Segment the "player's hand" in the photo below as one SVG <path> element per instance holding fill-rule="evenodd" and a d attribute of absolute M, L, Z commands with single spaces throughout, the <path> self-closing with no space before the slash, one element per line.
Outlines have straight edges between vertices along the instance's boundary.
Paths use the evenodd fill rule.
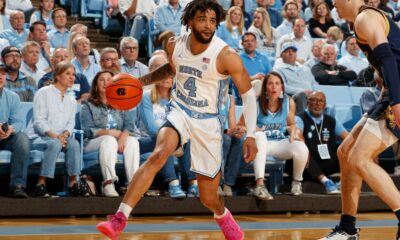
<path fill-rule="evenodd" d="M 243 149 L 244 159 L 246 163 L 248 163 L 255 159 L 256 155 L 258 151 L 255 139 L 252 137 L 247 137 L 245 141 L 244 140 Z"/>
<path fill-rule="evenodd" d="M 392 106 L 391 107 L 392 111 L 394 115 L 395 121 L 397 126 L 400 128 L 400 103 Z"/>

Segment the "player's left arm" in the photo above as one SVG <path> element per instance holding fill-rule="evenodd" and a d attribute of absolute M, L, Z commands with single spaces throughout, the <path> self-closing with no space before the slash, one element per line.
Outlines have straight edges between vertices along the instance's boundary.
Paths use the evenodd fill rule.
<path fill-rule="evenodd" d="M 221 52 L 218 57 L 217 64 L 217 68 L 220 73 L 227 74 L 231 76 L 234 83 L 238 90 L 241 95 L 243 103 L 243 114 L 245 121 L 247 133 L 247 137 L 243 147 L 244 153 L 244 160 L 248 162 L 254 159 L 257 152 L 257 147 L 255 141 L 256 123 L 257 113 L 256 98 L 255 93 L 251 85 L 249 75 L 244 67 L 240 57 L 232 48 L 226 47 Z"/>
<path fill-rule="evenodd" d="M 394 55 L 389 46 L 387 35 L 387 31 L 389 31 L 385 18 L 377 12 L 372 10 L 366 10 L 356 18 L 355 25 L 356 31 L 360 38 L 368 42 L 369 46 L 373 49 L 373 53 L 378 60 L 383 76 L 388 87 L 391 103 L 396 119 L 397 125 L 400 126 L 400 80 L 398 70 L 397 62 Z"/>
<path fill-rule="evenodd" d="M 175 37 L 168 40 L 166 52 L 167 50 L 168 58 L 169 62 L 163 65 L 151 72 L 141 77 L 139 77 L 139 80 L 144 86 L 159 82 L 168 78 L 173 78 L 175 75 L 175 66 L 172 60 L 172 57 L 176 41 Z"/>

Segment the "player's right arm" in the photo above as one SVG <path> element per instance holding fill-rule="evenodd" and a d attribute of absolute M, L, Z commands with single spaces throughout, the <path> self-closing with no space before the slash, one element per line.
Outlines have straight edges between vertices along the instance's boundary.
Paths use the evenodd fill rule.
<path fill-rule="evenodd" d="M 151 72 L 141 77 L 139 77 L 139 80 L 144 86 L 159 82 L 168 78 L 176 76 L 175 75 L 175 67 L 172 60 L 172 57 L 176 41 L 175 42 L 175 38 L 171 38 L 168 43 L 166 51 L 167 51 L 169 63 L 167 63 L 163 65 Z"/>
<path fill-rule="evenodd" d="M 400 126 L 400 81 L 397 62 L 392 51 L 390 49 L 387 37 L 387 33 L 389 30 L 389 25 L 387 25 L 387 21 L 383 15 L 376 11 L 372 10 L 366 10 L 357 16 L 355 23 L 355 29 L 359 38 L 362 40 L 366 41 L 371 48 L 374 55 L 379 61 L 380 68 L 388 88 L 392 108 L 396 121 L 397 125 Z"/>

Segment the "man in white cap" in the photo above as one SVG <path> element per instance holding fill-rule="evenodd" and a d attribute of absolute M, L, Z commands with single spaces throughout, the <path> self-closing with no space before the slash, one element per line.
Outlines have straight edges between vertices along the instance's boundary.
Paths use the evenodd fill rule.
<path fill-rule="evenodd" d="M 313 84 L 318 84 L 315 80 L 314 76 L 309 68 L 300 64 L 296 61 L 297 57 L 297 48 L 294 42 L 290 40 L 288 40 L 282 43 L 280 57 L 281 55 L 282 62 L 279 66 L 274 69 L 280 73 L 285 83 L 285 92 L 294 98 L 296 105 L 296 113 L 302 113 L 307 106 L 307 95 L 311 93 L 313 89 Z"/>

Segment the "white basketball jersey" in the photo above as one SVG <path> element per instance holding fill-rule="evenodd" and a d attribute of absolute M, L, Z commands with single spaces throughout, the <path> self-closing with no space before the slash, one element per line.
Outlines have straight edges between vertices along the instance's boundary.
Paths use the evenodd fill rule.
<path fill-rule="evenodd" d="M 228 75 L 225 75 L 218 73 L 216 64 L 218 55 L 220 52 L 227 44 L 215 35 L 211 41 L 207 49 L 203 52 L 197 55 L 193 55 L 189 49 L 189 43 L 190 35 L 189 33 L 177 38 L 172 58 L 175 66 L 176 66 L 176 87 L 172 94 L 172 98 L 178 103 L 190 110 L 201 113 L 216 114 L 220 114 L 228 89 Z"/>

